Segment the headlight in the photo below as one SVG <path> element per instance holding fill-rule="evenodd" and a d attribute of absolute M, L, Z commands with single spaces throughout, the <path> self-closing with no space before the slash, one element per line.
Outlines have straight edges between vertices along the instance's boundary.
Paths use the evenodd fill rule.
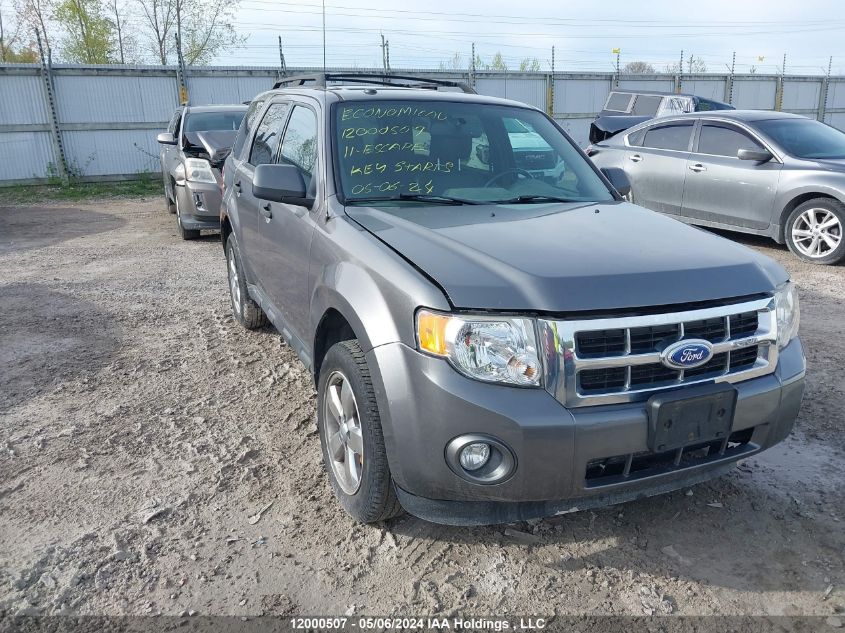
<path fill-rule="evenodd" d="M 793 283 L 788 282 L 778 288 L 775 294 L 775 305 L 777 328 L 777 340 L 778 348 L 782 349 L 794 338 L 798 335 L 800 317 L 799 304 L 797 289 Z"/>
<path fill-rule="evenodd" d="M 467 376 L 478 380 L 524 386 L 539 386 L 541 373 L 532 319 L 441 314 L 421 309 L 417 315 L 417 337 L 420 350 L 446 359 L 459 371 Z"/>
<path fill-rule="evenodd" d="M 216 184 L 217 181 L 214 175 L 210 164 L 207 160 L 194 158 L 188 158 L 185 161 L 186 180 L 194 182 Z"/>

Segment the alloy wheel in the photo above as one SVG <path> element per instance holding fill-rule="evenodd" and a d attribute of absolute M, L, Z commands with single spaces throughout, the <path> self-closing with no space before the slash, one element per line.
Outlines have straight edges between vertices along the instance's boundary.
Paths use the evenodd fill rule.
<path fill-rule="evenodd" d="M 816 259 L 825 257 L 834 251 L 839 245 L 843 236 L 843 227 L 838 217 L 832 211 L 822 208 L 811 208 L 800 214 L 795 220 L 791 228 L 791 237 L 796 249 L 805 256 Z"/>
<path fill-rule="evenodd" d="M 342 372 L 334 371 L 327 380 L 323 399 L 324 427 L 328 455 L 335 478 L 342 490 L 347 494 L 354 495 L 361 485 L 363 465 L 363 436 L 357 404 L 350 382 Z"/>

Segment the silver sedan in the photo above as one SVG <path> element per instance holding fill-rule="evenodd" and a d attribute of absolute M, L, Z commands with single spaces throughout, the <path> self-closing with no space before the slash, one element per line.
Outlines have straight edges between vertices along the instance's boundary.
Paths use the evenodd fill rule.
<path fill-rule="evenodd" d="M 631 182 L 633 199 L 637 204 L 675 217 L 688 223 L 768 236 L 780 243 L 786 243 L 792 252 L 803 260 L 819 264 L 834 264 L 845 258 L 845 133 L 820 122 L 799 115 L 764 111 L 715 111 L 653 119 L 587 148 L 587 153 L 599 168 L 616 167 L 623 169 Z"/>

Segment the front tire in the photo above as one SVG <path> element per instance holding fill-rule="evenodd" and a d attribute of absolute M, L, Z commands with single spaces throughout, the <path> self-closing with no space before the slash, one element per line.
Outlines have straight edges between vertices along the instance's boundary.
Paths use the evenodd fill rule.
<path fill-rule="evenodd" d="M 828 198 L 817 198 L 797 206 L 788 217 L 784 230 L 786 242 L 791 252 L 804 261 L 816 264 L 827 265 L 835 264 L 845 258 L 845 237 L 842 232 L 845 227 L 845 205 L 836 200 Z"/>
<path fill-rule="evenodd" d="M 231 304 L 233 315 L 236 321 L 247 329 L 253 330 L 263 327 L 267 322 L 267 318 L 261 308 L 249 295 L 239 251 L 235 237 L 233 232 L 227 239 L 226 248 L 227 269 Z"/>
<path fill-rule="evenodd" d="M 177 226 L 180 237 L 184 240 L 194 240 L 200 238 L 200 230 L 185 229 L 182 223 L 181 210 L 181 206 L 179 202 L 178 195 L 174 190 L 174 194 L 176 197 L 176 214 Z"/>
<path fill-rule="evenodd" d="M 384 521 L 400 515 L 404 512 L 397 498 L 388 464 L 382 429 L 374 389 L 365 357 L 357 340 L 348 340 L 333 345 L 327 353 L 321 367 L 318 385 L 318 425 L 325 467 L 335 494 L 344 510 L 357 521 L 364 523 Z"/>

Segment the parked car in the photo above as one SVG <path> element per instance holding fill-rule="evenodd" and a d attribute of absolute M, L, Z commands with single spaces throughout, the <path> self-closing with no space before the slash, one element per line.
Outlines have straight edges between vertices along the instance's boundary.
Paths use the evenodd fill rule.
<path fill-rule="evenodd" d="M 746 247 L 623 201 L 628 181 L 620 169 L 599 170 L 544 112 L 517 102 L 460 92 L 404 87 L 420 80 L 326 74 L 285 80 L 254 100 L 226 165 L 221 226 L 234 319 L 249 329 L 271 321 L 313 375 L 317 391 L 317 422 L 327 474 L 342 508 L 361 522 L 385 520 L 405 510 L 430 521 L 455 524 L 500 523 L 564 513 L 666 492 L 727 472 L 735 462 L 770 447 L 790 434 L 804 390 L 805 361 L 798 333 L 798 298 L 785 270 L 774 261 Z M 520 167 L 504 121 L 518 120 L 541 136 L 564 166 L 555 184 Z M 471 162 L 479 133 L 489 142 L 489 163 Z M 427 86 L 460 86 L 432 80 Z"/>
<path fill-rule="evenodd" d="M 186 240 L 197 239 L 202 229 L 219 229 L 219 218 L 221 194 L 219 168 L 226 155 L 214 150 L 221 146 L 231 146 L 246 110 L 247 105 L 216 105 L 212 106 L 184 106 L 177 109 L 171 118 L 166 132 L 160 133 L 157 138 L 160 148 L 160 160 L 165 189 L 166 204 L 169 211 L 176 214 L 177 226 L 181 237 Z"/>
<path fill-rule="evenodd" d="M 625 134 L 591 146 L 588 151 L 596 166 L 622 168 L 631 182 L 633 200 L 642 206 L 674 216 L 688 223 L 763 235 L 786 244 L 794 254 L 805 261 L 821 264 L 834 264 L 845 258 L 845 133 L 822 123 L 794 114 L 763 111 L 723 111 L 686 115 L 655 121 L 635 127 Z"/>
<path fill-rule="evenodd" d="M 624 130 L 653 118 L 684 113 L 735 109 L 732 105 L 690 94 L 680 94 L 655 91 L 642 91 L 615 89 L 609 94 L 604 107 L 590 126 L 589 139 L 590 143 L 597 143 L 612 137 Z"/>

